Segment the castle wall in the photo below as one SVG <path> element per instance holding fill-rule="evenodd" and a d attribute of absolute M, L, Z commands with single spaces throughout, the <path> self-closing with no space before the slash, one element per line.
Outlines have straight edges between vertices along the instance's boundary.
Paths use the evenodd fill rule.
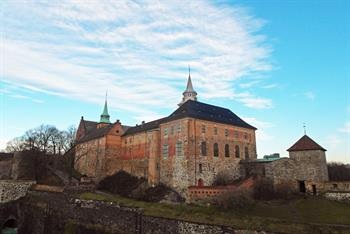
<path fill-rule="evenodd" d="M 241 177 L 241 172 L 239 162 L 245 158 L 245 148 L 247 148 L 247 160 L 256 159 L 256 151 L 255 130 L 241 128 L 230 125 L 220 124 L 208 121 L 189 118 L 183 119 L 169 122 L 161 125 L 160 130 L 160 177 L 160 181 L 174 188 L 179 192 L 184 194 L 189 186 L 197 186 L 198 182 L 205 186 L 213 185 L 212 184 L 218 175 L 222 175 L 230 179 L 237 179 Z M 176 146 L 178 142 L 182 143 L 183 155 L 177 155 Z M 218 144 L 218 156 L 214 156 L 214 143 Z M 202 151 L 202 142 L 206 142 L 206 153 Z M 165 157 L 163 147 L 168 147 L 168 153 Z M 236 145 L 240 148 L 237 157 L 235 150 Z M 228 145 L 228 155 L 225 155 L 225 145 Z"/>
<path fill-rule="evenodd" d="M 147 178 L 150 184 L 163 183 L 175 189 L 184 196 L 188 187 L 198 185 L 198 181 L 203 181 L 202 185 L 211 185 L 217 176 L 222 175 L 230 179 L 237 179 L 241 177 L 239 161 L 244 160 L 251 160 L 256 159 L 256 153 L 255 130 L 247 129 L 224 124 L 190 118 L 184 118 L 165 123 L 160 125 L 159 129 L 134 133 L 123 136 L 119 124 L 115 124 L 106 136 L 88 141 L 79 143 L 76 147 L 75 168 L 81 173 L 99 180 L 118 171 L 123 170 L 135 176 Z M 214 144 L 218 144 L 218 154 L 214 157 Z M 206 143 L 206 153 L 202 152 L 202 142 Z M 238 152 L 235 147 L 239 147 Z"/>
<path fill-rule="evenodd" d="M 294 160 L 296 167 L 296 173 L 295 178 L 298 180 L 309 180 L 317 182 L 325 181 L 329 181 L 328 172 L 325 151 L 319 150 L 309 150 L 305 151 L 294 151 L 289 153 L 290 159 Z"/>
<path fill-rule="evenodd" d="M 272 179 L 275 185 L 282 184 L 286 184 L 291 188 L 295 190 L 299 190 L 299 181 L 308 181 L 314 184 L 319 182 L 322 183 L 328 181 L 328 171 L 326 161 L 325 152 L 321 150 L 308 150 L 306 151 L 298 151 L 290 152 L 290 158 L 282 158 L 274 161 L 268 162 L 253 162 L 244 164 L 245 172 L 245 176 L 254 175 L 259 175 L 268 178 Z"/>
<path fill-rule="evenodd" d="M 103 137 L 84 142 L 76 145 L 75 152 L 75 157 L 74 168 L 82 174 L 90 177 L 99 178 L 103 177 L 105 174 L 105 167 L 106 143 L 106 137 Z"/>
<path fill-rule="evenodd" d="M 223 176 L 228 179 L 234 180 L 241 177 L 240 162 L 242 160 L 252 160 L 257 158 L 256 149 L 255 130 L 247 129 L 228 125 L 199 120 L 195 120 L 195 124 L 194 128 L 196 145 L 197 145 L 196 158 L 196 173 L 195 177 L 197 186 L 199 178 L 203 181 L 203 185 L 207 186 L 211 186 L 217 176 Z M 218 143 L 218 156 L 214 156 L 214 144 Z M 201 143 L 206 141 L 206 155 L 202 150 Z M 225 148 L 228 144 L 228 155 L 226 155 Z M 248 150 L 245 156 L 245 147 Z M 240 149 L 236 152 L 236 146 Z"/>

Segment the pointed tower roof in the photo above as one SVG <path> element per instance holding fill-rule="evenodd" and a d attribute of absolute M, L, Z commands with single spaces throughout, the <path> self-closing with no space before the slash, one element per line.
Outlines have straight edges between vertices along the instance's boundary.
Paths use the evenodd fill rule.
<path fill-rule="evenodd" d="M 183 97 L 181 102 L 177 105 L 180 106 L 184 103 L 189 100 L 197 101 L 197 92 L 193 89 L 192 80 L 191 82 L 190 66 L 189 69 L 189 74 L 186 89 L 183 93 Z"/>
<path fill-rule="evenodd" d="M 187 92 L 195 93 L 198 94 L 194 91 L 191 78 L 190 70 L 190 66 L 189 68 L 189 74 L 187 84 L 186 91 L 185 89 L 184 93 Z"/>
<path fill-rule="evenodd" d="M 319 150 L 326 151 L 326 149 L 325 149 L 318 144 L 308 136 L 306 134 L 298 140 L 295 144 L 290 147 L 287 151 L 291 152 L 292 151 L 297 151 L 314 150 Z"/>
<path fill-rule="evenodd" d="M 100 123 L 111 123 L 110 121 L 110 117 L 108 112 L 107 101 L 107 94 L 106 92 L 106 97 L 104 106 L 103 111 L 100 117 Z"/>

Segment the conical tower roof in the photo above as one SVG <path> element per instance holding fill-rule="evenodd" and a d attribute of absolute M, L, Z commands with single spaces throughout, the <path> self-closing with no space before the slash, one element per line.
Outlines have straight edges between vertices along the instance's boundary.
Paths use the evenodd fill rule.
<path fill-rule="evenodd" d="M 100 117 L 100 123 L 111 123 L 110 120 L 110 116 L 108 112 L 107 101 L 107 96 L 106 94 L 106 98 L 104 106 L 103 111 Z"/>
<path fill-rule="evenodd" d="M 295 144 L 290 147 L 287 151 L 291 152 L 292 151 L 297 151 L 314 150 L 319 150 L 326 151 L 325 149 L 318 144 L 308 136 L 306 134 L 298 140 Z"/>
<path fill-rule="evenodd" d="M 195 92 L 193 88 L 192 82 L 190 74 L 189 73 L 189 77 L 188 78 L 186 90 L 183 92 Z"/>

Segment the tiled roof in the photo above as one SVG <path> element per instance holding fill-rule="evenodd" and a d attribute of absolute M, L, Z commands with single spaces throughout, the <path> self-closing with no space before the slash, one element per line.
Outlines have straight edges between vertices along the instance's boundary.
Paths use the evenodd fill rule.
<path fill-rule="evenodd" d="M 96 129 L 97 128 L 97 124 L 99 123 L 93 121 L 83 120 L 84 121 L 85 129 L 87 134 L 92 131 Z"/>
<path fill-rule="evenodd" d="M 296 151 L 313 150 L 319 150 L 326 151 L 326 150 L 309 137 L 306 135 L 305 135 L 297 141 L 294 145 L 290 147 L 287 151 L 291 152 L 292 151 Z"/>
<path fill-rule="evenodd" d="M 125 135 L 127 135 L 136 133 L 144 131 L 146 131 L 158 128 L 161 123 L 163 123 L 167 121 L 167 117 L 159 119 L 153 121 L 142 124 L 134 127 L 130 127 L 124 134 Z"/>
<path fill-rule="evenodd" d="M 199 102 L 198 101 L 188 100 L 175 111 L 167 117 L 163 118 L 140 125 L 135 127 L 131 127 L 126 131 L 124 135 L 127 135 L 158 128 L 160 124 L 174 120 L 183 118 L 188 117 L 210 121 L 214 122 L 227 124 L 245 128 L 253 129 L 256 130 L 256 128 L 250 125 L 243 120 L 238 117 L 238 116 L 228 109 L 220 107 Z"/>
<path fill-rule="evenodd" d="M 80 139 L 79 138 L 78 143 L 86 142 L 87 141 L 98 138 L 105 136 L 108 132 L 113 126 L 113 124 L 109 124 L 106 126 L 104 126 L 100 128 L 96 128 L 93 130 L 91 130 L 85 135 Z"/>
<path fill-rule="evenodd" d="M 111 128 L 112 128 L 113 124 L 110 124 L 101 128 L 97 128 L 98 122 L 83 120 L 85 126 L 86 132 L 86 133 L 82 138 L 78 140 L 78 144 L 79 143 L 102 137 L 106 135 Z M 127 131 L 130 127 L 131 126 L 122 125 L 122 128 L 124 132 Z"/>
<path fill-rule="evenodd" d="M 240 118 L 230 110 L 228 109 L 212 105 L 211 105 L 196 101 L 188 100 L 175 111 L 167 118 L 167 122 L 168 121 L 174 120 L 186 117 L 190 117 L 214 122 L 227 124 L 245 128 L 253 129 L 256 130 L 256 128 L 250 125 Z"/>

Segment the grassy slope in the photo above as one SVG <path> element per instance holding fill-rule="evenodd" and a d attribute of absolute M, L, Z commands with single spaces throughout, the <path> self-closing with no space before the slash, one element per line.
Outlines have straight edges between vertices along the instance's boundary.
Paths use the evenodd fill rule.
<path fill-rule="evenodd" d="M 341 225 L 350 225 L 350 205 L 340 203 L 312 197 L 305 199 L 299 199 L 286 202 L 284 201 L 258 202 L 255 206 L 248 210 L 240 211 L 223 211 L 214 207 L 209 207 L 196 205 L 182 204 L 173 205 L 138 201 L 116 195 L 89 193 L 84 193 L 80 195 L 81 199 L 112 201 L 124 206 L 139 207 L 144 209 L 144 214 L 154 216 L 180 219 L 194 222 L 198 222 L 231 226 L 237 228 L 271 231 L 285 233 L 320 233 L 320 231 L 330 233 L 350 233 L 350 226 L 346 227 Z"/>

